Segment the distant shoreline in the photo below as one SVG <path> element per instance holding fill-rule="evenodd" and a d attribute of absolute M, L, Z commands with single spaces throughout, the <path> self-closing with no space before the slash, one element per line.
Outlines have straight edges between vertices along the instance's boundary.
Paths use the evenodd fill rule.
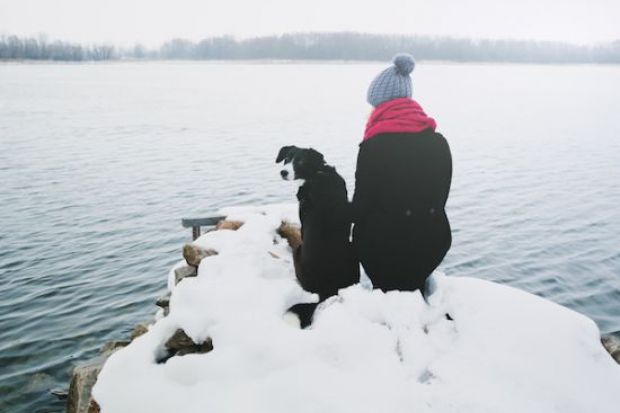
<path fill-rule="evenodd" d="M 231 36 L 209 37 L 198 41 L 176 38 L 152 48 L 139 44 L 128 47 L 121 47 L 110 44 L 84 44 L 47 39 L 44 35 L 37 38 L 0 35 L 0 60 L 35 61 L 156 61 L 165 60 L 214 61 L 323 62 L 385 62 L 400 52 L 410 52 L 419 61 L 447 61 L 461 63 L 592 64 L 620 64 L 620 40 L 604 43 L 581 45 L 564 42 L 494 39 L 478 39 L 408 35 L 385 35 L 349 32 L 334 32 L 330 33 L 295 33 L 246 39 L 237 39 Z"/>
<path fill-rule="evenodd" d="M 155 63 L 168 64 L 246 64 L 266 65 L 323 64 L 358 65 L 363 64 L 383 64 L 386 60 L 357 60 L 327 59 L 122 59 L 100 60 L 84 60 L 80 61 L 62 60 L 13 59 L 0 59 L 0 65 L 100 65 L 123 64 L 151 64 Z M 512 61 L 466 61 L 448 60 L 418 59 L 417 63 L 428 63 L 446 65 L 512 65 L 535 66 L 600 66 L 604 67 L 619 66 L 620 62 L 534 62 Z"/>

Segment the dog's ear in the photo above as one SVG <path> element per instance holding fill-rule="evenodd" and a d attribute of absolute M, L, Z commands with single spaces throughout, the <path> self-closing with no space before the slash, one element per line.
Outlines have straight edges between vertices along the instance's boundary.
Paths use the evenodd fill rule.
<path fill-rule="evenodd" d="M 287 163 L 291 161 L 294 155 L 294 153 L 298 148 L 295 146 L 283 146 L 279 151 L 275 162 L 278 163 L 285 161 L 285 163 Z"/>
<path fill-rule="evenodd" d="M 309 151 L 309 159 L 310 157 L 312 163 L 316 165 L 321 165 L 325 164 L 325 162 L 323 154 L 312 148 L 310 148 Z"/>

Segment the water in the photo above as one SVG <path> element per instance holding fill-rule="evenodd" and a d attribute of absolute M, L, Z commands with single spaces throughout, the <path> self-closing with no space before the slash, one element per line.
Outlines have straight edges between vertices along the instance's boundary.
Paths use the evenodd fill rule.
<path fill-rule="evenodd" d="M 206 216 L 221 206 L 292 201 L 294 190 L 280 179 L 274 161 L 280 145 L 294 144 L 319 148 L 346 179 L 352 193 L 356 151 L 370 107 L 365 104 L 365 89 L 382 64 L 168 63 L 145 63 L 0 65 L 0 409 L 4 412 L 61 412 L 65 405 L 49 396 L 48 389 L 67 386 L 72 365 L 95 355 L 107 340 L 126 338 L 136 322 L 151 321 L 156 308 L 153 300 L 164 291 L 168 268 L 180 259 L 180 246 L 190 239 L 190 231 L 179 226 L 181 217 Z M 592 317 L 604 333 L 620 330 L 620 128 L 620 67 L 452 64 L 421 63 L 414 73 L 414 93 L 450 142 L 454 160 L 454 179 L 448 209 L 454 235 L 453 246 L 442 267 L 449 276 L 474 276 L 509 284 L 548 298 Z"/>

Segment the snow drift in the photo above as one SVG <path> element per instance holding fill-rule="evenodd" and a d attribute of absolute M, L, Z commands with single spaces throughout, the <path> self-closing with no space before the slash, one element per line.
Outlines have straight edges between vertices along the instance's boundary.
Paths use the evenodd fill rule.
<path fill-rule="evenodd" d="M 434 275 L 437 288 L 427 305 L 418 292 L 380 292 L 361 284 L 342 290 L 338 296 L 321 305 L 311 329 L 301 330 L 284 321 L 283 314 L 293 303 L 314 301 L 316 297 L 303 291 L 296 283 L 289 246 L 275 233 L 282 220 L 297 221 L 296 205 L 225 209 L 223 214 L 246 223 L 237 231 L 224 230 L 206 233 L 195 242 L 202 247 L 217 250 L 219 254 L 202 260 L 197 277 L 185 279 L 175 287 L 172 274 L 168 284 L 172 291 L 169 316 L 159 318 L 146 333 L 108 359 L 92 392 L 104 413 L 237 412 L 391 412 L 617 412 L 620 405 L 620 369 L 601 345 L 598 327 L 589 318 L 531 294 L 483 280 Z M 167 339 L 180 327 L 197 343 L 210 336 L 214 347 L 210 353 L 170 357 L 165 363 L 157 363 Z"/>

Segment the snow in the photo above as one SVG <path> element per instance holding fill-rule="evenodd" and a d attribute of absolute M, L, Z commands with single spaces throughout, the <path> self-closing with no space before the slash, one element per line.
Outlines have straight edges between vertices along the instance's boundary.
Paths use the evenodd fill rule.
<path fill-rule="evenodd" d="M 220 253 L 202 260 L 197 277 L 185 279 L 176 286 L 169 280 L 172 291 L 169 316 L 159 317 L 146 334 L 109 357 L 92 392 L 104 413 L 209 412 L 433 412 L 617 412 L 620 405 L 620 368 L 601 346 L 598 328 L 589 318 L 539 297 L 509 287 L 477 279 L 433 274 L 437 289 L 426 304 L 418 292 L 380 292 L 359 284 L 348 288 L 320 306 L 311 329 L 302 330 L 292 326 L 282 315 L 294 303 L 315 301 L 317 297 L 302 290 L 295 281 L 290 248 L 275 232 L 282 220 L 297 222 L 296 205 L 274 205 L 263 207 L 230 208 L 221 212 L 230 219 L 246 222 L 238 231 L 207 232 L 194 243 Z M 164 364 L 157 364 L 166 340 L 180 327 L 197 343 L 211 336 L 215 350 L 208 353 L 172 357 Z"/>

